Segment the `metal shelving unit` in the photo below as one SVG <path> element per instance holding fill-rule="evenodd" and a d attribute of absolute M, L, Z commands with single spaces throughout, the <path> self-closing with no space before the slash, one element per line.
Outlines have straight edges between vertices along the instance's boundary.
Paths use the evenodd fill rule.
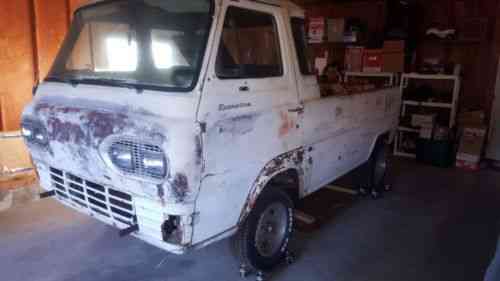
<path fill-rule="evenodd" d="M 455 75 L 446 75 L 438 74 L 434 75 L 411 73 L 404 73 L 401 78 L 400 89 L 402 96 L 404 91 L 408 86 L 408 82 L 413 79 L 418 80 L 449 80 L 453 81 L 453 89 L 451 103 L 424 102 L 420 102 L 411 100 L 404 100 L 402 104 L 401 117 L 406 116 L 408 106 L 421 106 L 425 107 L 449 109 L 450 113 L 449 124 L 449 128 L 453 128 L 455 125 L 459 95 L 460 91 L 461 83 L 460 77 Z M 413 133 L 419 133 L 418 129 L 403 126 L 399 126 L 395 141 L 394 150 L 394 155 L 406 157 L 415 158 L 416 154 L 405 152 L 400 150 L 399 144 L 404 134 Z"/>
<path fill-rule="evenodd" d="M 344 77 L 344 79 L 346 83 L 348 82 L 350 77 L 377 77 L 386 78 L 389 80 L 388 81 L 385 86 L 391 87 L 396 85 L 397 83 L 398 77 L 398 73 L 386 72 L 345 72 Z"/>

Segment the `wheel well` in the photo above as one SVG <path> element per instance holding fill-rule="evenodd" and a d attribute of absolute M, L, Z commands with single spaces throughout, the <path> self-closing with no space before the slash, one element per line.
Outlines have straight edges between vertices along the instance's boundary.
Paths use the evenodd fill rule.
<path fill-rule="evenodd" d="M 296 204 L 300 198 L 300 180 L 299 173 L 294 169 L 289 169 L 276 175 L 268 182 L 267 187 L 273 186 L 273 188 L 280 188 L 284 190 Z"/>
<path fill-rule="evenodd" d="M 374 140 L 371 147 L 369 157 L 370 158 L 373 154 L 379 141 L 386 139 L 390 136 L 390 132 L 386 132 L 377 136 Z"/>

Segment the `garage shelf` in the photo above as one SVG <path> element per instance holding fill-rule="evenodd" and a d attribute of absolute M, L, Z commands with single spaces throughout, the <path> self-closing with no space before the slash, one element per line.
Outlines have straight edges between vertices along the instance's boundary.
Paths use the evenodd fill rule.
<path fill-rule="evenodd" d="M 451 101 L 450 103 L 427 102 L 420 102 L 412 100 L 405 100 L 402 102 L 401 117 L 405 117 L 407 114 L 407 106 L 417 106 L 433 108 L 438 108 L 449 109 L 449 128 L 453 128 L 455 125 L 455 121 L 457 112 L 457 108 L 461 84 L 461 80 L 458 75 L 428 74 L 406 73 L 401 76 L 400 90 L 402 97 L 404 91 L 408 86 L 408 82 L 413 79 L 420 80 L 449 80 L 453 81 L 453 89 Z M 418 134 L 419 130 L 417 129 L 400 125 L 397 129 L 397 132 L 394 147 L 394 154 L 398 156 L 416 158 L 416 154 L 403 151 L 399 146 L 399 143 L 404 134 Z"/>
<path fill-rule="evenodd" d="M 344 77 L 344 79 L 346 83 L 348 82 L 350 77 L 374 77 L 387 78 L 388 80 L 386 84 L 386 86 L 387 86 L 391 87 L 396 85 L 397 83 L 398 77 L 398 73 L 386 72 L 345 72 Z"/>
<path fill-rule="evenodd" d="M 403 102 L 404 105 L 419 106 L 431 107 L 444 108 L 450 108 L 450 109 L 454 107 L 454 105 L 450 103 L 444 103 L 426 102 L 420 102 L 407 100 Z"/>
<path fill-rule="evenodd" d="M 408 127 L 400 126 L 399 125 L 398 130 L 400 131 L 411 132 L 418 133 L 421 131 L 418 129 Z"/>

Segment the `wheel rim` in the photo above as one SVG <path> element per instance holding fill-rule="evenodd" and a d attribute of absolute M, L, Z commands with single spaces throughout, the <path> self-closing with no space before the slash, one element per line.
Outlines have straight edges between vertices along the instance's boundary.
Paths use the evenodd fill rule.
<path fill-rule="evenodd" d="M 257 226 L 255 241 L 256 248 L 260 255 L 264 257 L 270 257 L 276 254 L 280 249 L 286 237 L 288 218 L 288 209 L 282 204 L 277 202 L 268 206 L 264 211 L 260 217 Z"/>
<path fill-rule="evenodd" d="M 385 175 L 387 168 L 387 152 L 385 146 L 384 148 L 380 149 L 376 156 L 374 168 L 374 183 L 377 185 L 381 184 L 381 182 L 383 179 Z"/>

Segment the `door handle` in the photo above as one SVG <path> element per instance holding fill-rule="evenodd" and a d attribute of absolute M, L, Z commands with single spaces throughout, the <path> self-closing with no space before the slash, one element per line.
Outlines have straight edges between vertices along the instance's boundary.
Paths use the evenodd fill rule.
<path fill-rule="evenodd" d="M 239 91 L 242 92 L 248 92 L 250 90 L 248 86 L 241 86 L 240 88 L 239 86 Z"/>
<path fill-rule="evenodd" d="M 304 107 L 296 107 L 298 108 L 288 109 L 288 112 L 293 113 L 299 113 L 299 114 L 304 112 Z"/>

